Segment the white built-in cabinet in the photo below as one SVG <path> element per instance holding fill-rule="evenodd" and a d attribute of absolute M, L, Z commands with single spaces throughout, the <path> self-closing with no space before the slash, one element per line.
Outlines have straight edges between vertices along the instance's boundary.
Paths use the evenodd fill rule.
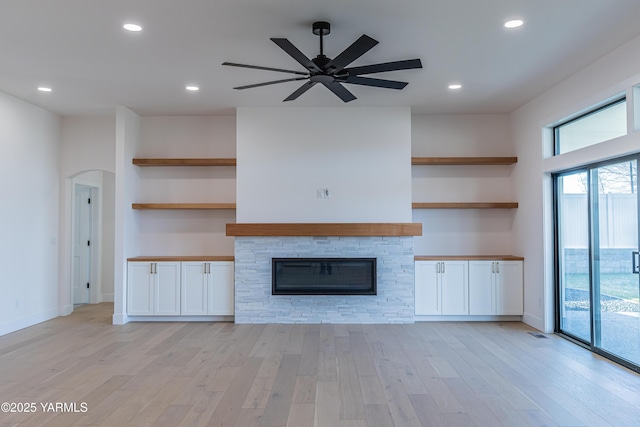
<path fill-rule="evenodd" d="M 470 309 L 469 314 L 474 315 L 523 315 L 523 265 L 521 261 L 484 260 L 486 261 L 469 261 L 469 281 Z"/>
<path fill-rule="evenodd" d="M 422 261 L 416 262 L 415 270 L 416 274 L 415 305 L 415 315 L 461 315 L 468 314 L 468 263 L 464 261 L 457 261 Z"/>
<path fill-rule="evenodd" d="M 182 262 L 181 297 L 181 315 L 234 315 L 234 294 L 233 290 L 234 272 L 234 263 L 230 261 L 222 262 Z"/>
<path fill-rule="evenodd" d="M 164 316 L 180 315 L 180 262 L 137 262 L 129 263 L 128 274 L 128 315 L 147 316 L 151 315 Z"/>
<path fill-rule="evenodd" d="M 523 260 L 471 260 L 455 259 L 445 260 L 430 259 L 415 261 L 415 312 L 417 316 L 450 315 L 523 315 Z"/>
<path fill-rule="evenodd" d="M 128 281 L 127 285 L 128 305 L 127 313 L 131 316 L 171 316 L 234 315 L 234 261 L 129 261 L 128 266 Z"/>

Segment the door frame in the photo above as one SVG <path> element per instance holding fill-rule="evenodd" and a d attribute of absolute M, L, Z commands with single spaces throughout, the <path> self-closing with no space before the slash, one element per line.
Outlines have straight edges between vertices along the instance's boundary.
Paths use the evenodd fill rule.
<path fill-rule="evenodd" d="M 640 170 L 640 153 L 623 156 L 591 163 L 561 171 L 552 174 L 553 192 L 553 229 L 554 235 L 553 239 L 554 255 L 554 294 L 555 298 L 554 311 L 554 332 L 559 335 L 590 350 L 594 353 L 609 359 L 636 372 L 640 372 L 640 365 L 636 365 L 615 355 L 595 346 L 596 322 L 594 311 L 596 300 L 599 296 L 594 291 L 593 265 L 594 247 L 593 243 L 594 225 L 593 211 L 594 207 L 593 194 L 593 185 L 591 176 L 592 170 L 608 165 L 636 160 L 638 170 Z M 560 272 L 559 257 L 560 229 L 558 213 L 558 198 L 559 194 L 558 183 L 558 177 L 569 175 L 583 171 L 586 172 L 587 178 L 588 233 L 589 281 L 590 305 L 589 313 L 591 326 L 590 343 L 561 330 Z M 638 211 L 638 246 L 640 246 L 640 193 L 636 185 Z M 636 177 L 638 183 L 640 180 Z"/>
<path fill-rule="evenodd" d="M 87 179 L 80 176 L 76 176 L 71 181 L 72 190 L 70 211 L 71 215 L 70 240 L 71 244 L 70 251 L 70 272 L 69 283 L 71 307 L 73 307 L 74 295 L 73 273 L 74 269 L 73 243 L 75 240 L 75 214 L 76 184 L 82 185 L 91 188 L 91 213 L 92 217 L 91 238 L 91 273 L 89 299 L 89 304 L 94 304 L 102 302 L 102 287 L 101 278 L 102 274 L 101 255 L 102 215 L 101 216 L 102 196 L 102 182 Z"/>

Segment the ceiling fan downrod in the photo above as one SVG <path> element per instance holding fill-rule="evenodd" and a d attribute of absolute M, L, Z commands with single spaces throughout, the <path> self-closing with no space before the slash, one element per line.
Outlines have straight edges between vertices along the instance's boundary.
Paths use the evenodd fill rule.
<path fill-rule="evenodd" d="M 316 57 L 312 59 L 312 62 L 316 64 L 319 68 L 324 69 L 324 66 L 329 62 L 329 58 L 324 55 L 323 46 L 323 36 L 330 34 L 330 23 L 323 21 L 317 21 L 312 24 L 312 33 L 319 36 L 320 42 L 320 53 Z"/>

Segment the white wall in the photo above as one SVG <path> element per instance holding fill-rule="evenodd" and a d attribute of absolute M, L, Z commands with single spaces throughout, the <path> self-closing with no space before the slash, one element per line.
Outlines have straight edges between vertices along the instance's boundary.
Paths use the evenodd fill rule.
<path fill-rule="evenodd" d="M 411 120 L 409 107 L 382 108 L 239 108 L 237 112 L 237 221 L 241 223 L 298 222 L 411 222 L 411 177 L 410 166 L 411 144 Z M 317 189 L 328 188 L 330 199 L 317 199 Z"/>
<path fill-rule="evenodd" d="M 114 187 L 115 175 L 115 116 L 66 116 L 61 120 L 61 151 L 60 158 L 61 166 L 60 177 L 63 190 L 61 196 L 61 219 L 60 223 L 61 247 L 60 279 L 61 295 L 61 314 L 67 314 L 72 311 L 71 296 L 72 279 L 71 270 L 72 197 L 73 193 L 72 178 L 89 171 L 100 174 L 99 180 L 102 184 L 101 205 L 103 226 L 101 240 L 101 292 L 105 301 L 113 301 L 114 229 L 115 201 Z"/>
<path fill-rule="evenodd" d="M 417 209 L 413 211 L 413 221 L 423 223 L 423 235 L 413 239 L 415 255 L 471 255 L 512 254 L 511 234 L 515 210 L 433 210 Z M 412 115 L 412 157 L 445 157 L 514 156 L 508 114 L 486 115 Z M 415 165 L 412 169 L 412 198 L 414 202 L 505 202 L 518 201 L 512 187 L 513 166 L 437 166 Z"/>
<path fill-rule="evenodd" d="M 167 210 L 163 211 L 140 211 L 137 235 L 140 255 L 168 256 L 173 255 L 230 255 L 234 253 L 234 238 L 226 236 L 226 224 L 235 222 L 235 210 L 205 211 Z M 140 143 L 136 150 L 136 157 L 161 158 L 236 158 L 236 122 L 233 116 L 204 116 L 200 117 L 141 117 Z M 136 203 L 174 203 L 178 202 L 193 203 L 235 202 L 235 183 L 236 167 L 140 167 L 135 169 L 139 177 L 138 197 Z"/>
<path fill-rule="evenodd" d="M 515 254 L 525 256 L 525 322 L 541 330 L 549 332 L 553 330 L 553 252 L 551 182 L 549 171 L 572 167 L 640 150 L 640 139 L 637 132 L 625 137 L 563 155 L 555 159 L 546 159 L 551 153 L 551 141 L 545 127 L 614 95 L 623 92 L 632 85 L 640 83 L 640 37 L 637 37 L 517 110 L 510 115 L 516 154 L 520 159 L 514 174 L 514 183 L 520 204 L 514 222 L 513 244 Z"/>
<path fill-rule="evenodd" d="M 114 270 L 114 307 L 113 324 L 123 324 L 129 322 L 126 312 L 127 300 L 126 296 L 127 270 L 127 258 L 139 255 L 137 232 L 138 228 L 138 213 L 130 208 L 138 198 L 139 177 L 137 168 L 131 163 L 140 144 L 140 117 L 125 107 L 116 107 L 116 152 L 115 197 L 115 213 Z"/>
<path fill-rule="evenodd" d="M 3 273 L 0 282 L 0 335 L 8 333 L 58 316 L 58 261 L 59 176 L 60 120 L 56 115 L 0 92 L 0 189 L 1 200 L 0 219 L 0 269 Z"/>
<path fill-rule="evenodd" d="M 100 170 L 115 173 L 115 116 L 81 117 L 71 116 L 62 118 L 61 129 L 61 177 L 68 178 L 82 172 L 92 170 Z"/>
<path fill-rule="evenodd" d="M 107 172 L 103 172 L 102 201 L 102 234 L 101 238 L 102 260 L 101 280 L 102 286 L 102 301 L 108 302 L 112 302 L 114 298 L 114 267 L 115 235 L 115 174 Z"/>

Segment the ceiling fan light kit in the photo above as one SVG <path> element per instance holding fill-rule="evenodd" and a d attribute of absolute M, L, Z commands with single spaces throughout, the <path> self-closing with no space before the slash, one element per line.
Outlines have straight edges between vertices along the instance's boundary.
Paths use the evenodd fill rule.
<path fill-rule="evenodd" d="M 283 101 L 291 101 L 296 99 L 319 82 L 346 103 L 357 98 L 342 84 L 344 83 L 401 90 L 409 83 L 405 82 L 365 77 L 361 77 L 364 75 L 401 70 L 423 68 L 420 59 L 403 60 L 357 67 L 345 68 L 379 43 L 370 37 L 363 35 L 336 57 L 332 59 L 324 55 L 324 46 L 323 37 L 331 33 L 330 24 L 324 21 L 313 22 L 312 29 L 313 34 L 319 36 L 320 42 L 320 52 L 315 58 L 310 59 L 293 45 L 289 40 L 282 38 L 271 38 L 271 40 L 306 69 L 306 72 L 277 68 L 226 62 L 221 65 L 287 73 L 302 76 L 236 87 L 234 89 L 241 90 L 286 82 L 308 80 Z"/>

